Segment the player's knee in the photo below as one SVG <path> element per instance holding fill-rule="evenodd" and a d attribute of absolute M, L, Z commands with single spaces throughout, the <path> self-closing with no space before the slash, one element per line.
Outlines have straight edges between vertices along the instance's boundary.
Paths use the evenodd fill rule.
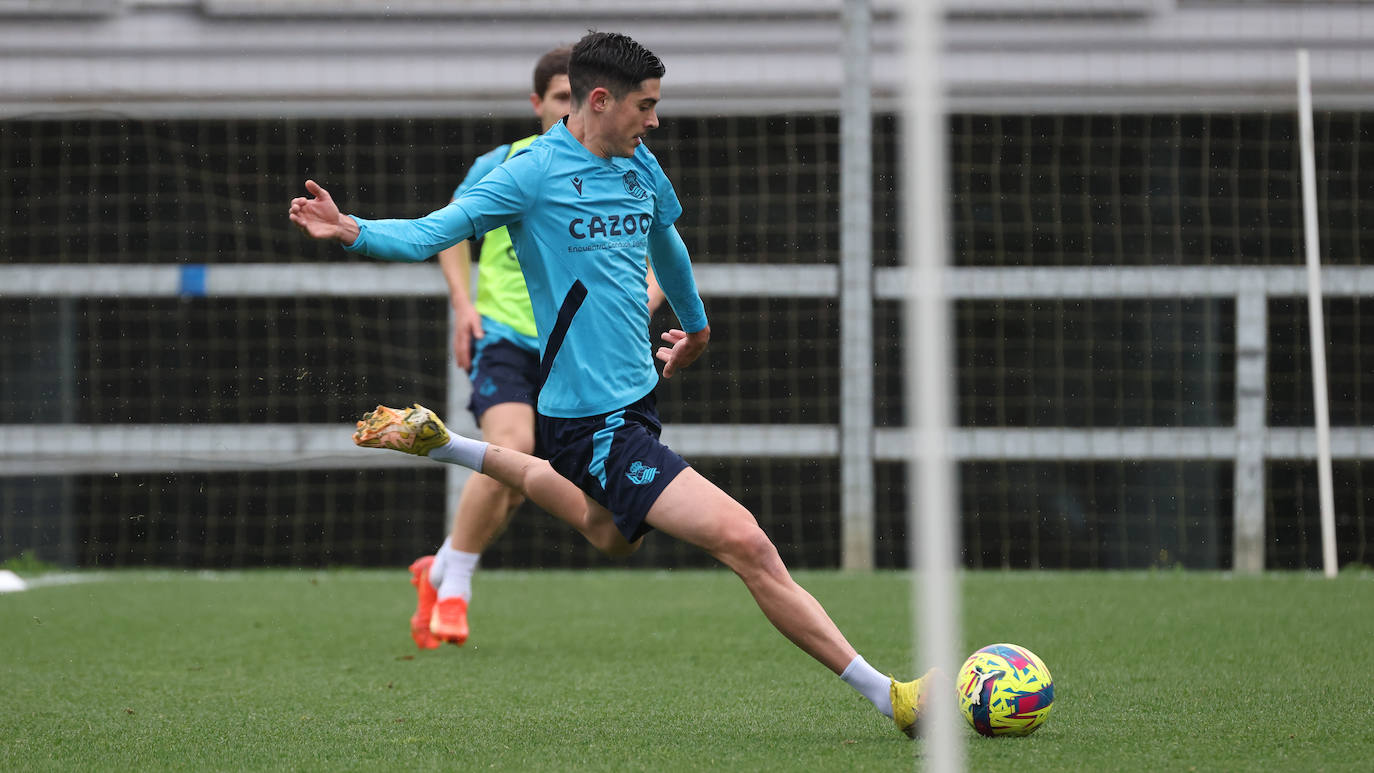
<path fill-rule="evenodd" d="M 776 547 L 755 521 L 751 520 L 747 523 L 742 523 L 725 531 L 717 552 L 719 557 L 738 572 L 770 571 L 782 564 Z"/>

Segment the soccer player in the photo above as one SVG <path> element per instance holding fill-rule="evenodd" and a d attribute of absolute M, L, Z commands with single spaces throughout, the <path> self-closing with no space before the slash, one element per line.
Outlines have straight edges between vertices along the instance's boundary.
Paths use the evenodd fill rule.
<path fill-rule="evenodd" d="M 509 448 L 450 434 L 436 415 L 421 406 L 400 410 L 379 406 L 360 420 L 354 439 L 359 445 L 393 449 L 475 469 L 519 491 L 553 514 L 575 525 L 598 547 L 615 555 L 630 551 L 653 529 L 702 548 L 739 575 L 767 618 L 788 639 L 851 685 L 911 736 L 932 674 L 905 683 L 884 676 L 860 657 L 815 598 L 797 584 L 752 514 L 661 442 L 653 392 L 657 377 L 652 359 L 662 360 L 665 379 L 698 359 L 711 336 L 685 245 L 673 225 L 682 212 L 675 191 L 642 138 L 659 125 L 656 112 L 665 68 L 657 57 L 624 34 L 595 32 L 575 44 L 569 66 L 573 113 L 445 208 L 415 220 L 369 220 L 342 214 L 325 189 L 306 180 L 308 196 L 292 200 L 289 218 L 311 237 L 339 241 L 349 250 L 385 259 L 422 260 L 442 248 L 499 225 L 508 225 L 532 299 L 540 341 L 542 385 L 537 408 L 537 432 L 548 461 Z M 655 274 L 682 327 L 662 333 L 663 345 L 651 356 L 641 337 L 649 319 L 642 260 L 646 248 Z M 574 481 L 585 495 L 580 505 L 563 495 L 562 478 Z"/>
<path fill-rule="evenodd" d="M 439 252 L 438 259 L 448 287 L 454 315 L 453 348 L 456 364 L 469 373 L 472 389 L 468 407 L 486 441 L 526 453 L 535 453 L 535 402 L 539 381 L 539 344 L 529 296 L 509 233 L 503 225 L 485 234 L 481 241 L 475 304 L 468 287 L 471 275 L 470 242 L 466 240 Z M 411 580 L 417 591 L 417 607 L 410 619 L 411 635 L 419 649 L 437 648 L 443 641 L 462 646 L 469 634 L 467 612 L 472 596 L 472 580 L 482 552 L 504 531 L 523 498 L 522 494 L 481 473 L 470 476 L 462 490 L 450 533 L 435 555 L 421 557 L 410 565 Z M 570 87 L 567 74 L 571 45 L 546 52 L 535 65 L 530 103 L 544 133 L 570 111 Z M 538 138 L 538 133 L 499 147 L 477 158 L 453 196 L 455 200 L 498 166 Z M 650 312 L 663 298 L 650 273 Z"/>

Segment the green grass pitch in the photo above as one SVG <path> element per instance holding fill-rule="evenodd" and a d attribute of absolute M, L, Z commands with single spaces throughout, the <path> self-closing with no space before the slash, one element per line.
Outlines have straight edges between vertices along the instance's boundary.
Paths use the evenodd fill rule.
<path fill-rule="evenodd" d="M 90 582 L 49 585 L 0 597 L 0 770 L 606 770 L 849 771 L 914 769 L 922 743 L 908 741 L 837 678 L 792 647 L 767 624 L 738 580 L 726 571 L 627 571 L 479 573 L 469 645 L 418 653 L 407 635 L 413 595 L 404 571 L 262 571 L 208 574 L 155 571 L 81 575 Z M 972 573 L 963 576 L 964 651 L 1003 640 L 1037 651 L 1056 677 L 1056 705 L 1046 725 L 1029 738 L 982 739 L 961 724 L 970 770 L 1109 771 L 1369 770 L 1374 754 L 1374 574 L 1355 570 L 1334 580 L 1289 573 L 1247 578 L 1211 573 Z M 912 675 L 910 583 L 905 573 L 802 572 L 797 578 L 823 602 L 861 653 L 880 670 Z"/>

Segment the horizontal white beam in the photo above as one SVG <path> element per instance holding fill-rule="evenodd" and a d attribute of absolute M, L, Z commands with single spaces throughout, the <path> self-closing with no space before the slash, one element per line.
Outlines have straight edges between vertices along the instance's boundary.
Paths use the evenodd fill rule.
<path fill-rule="evenodd" d="M 417 296 L 447 297 L 447 289 L 436 262 L 418 264 L 386 263 L 311 264 L 135 265 L 47 265 L 25 264 L 0 266 L 0 297 L 157 297 L 204 296 L 235 297 L 364 296 L 378 297 Z M 760 266 L 750 265 L 699 264 L 695 268 L 699 291 L 706 296 L 830 297 L 837 293 L 838 267 L 831 265 Z"/>
<path fill-rule="evenodd" d="M 30 425 L 0 425 L 0 476 L 382 468 L 428 465 L 431 461 L 394 452 L 356 448 L 350 440 L 352 425 L 281 424 L 259 425 L 48 425 L 39 433 Z M 951 457 L 960 461 L 1039 461 L 1194 460 L 1223 461 L 1235 458 L 1238 443 L 1232 428 L 1110 428 L 1106 429 L 961 429 L 951 432 Z M 663 440 L 688 459 L 721 457 L 772 458 L 835 458 L 839 453 L 839 427 L 827 425 L 669 425 L 665 427 Z M 1263 450 L 1267 459 L 1313 459 L 1317 455 L 1313 429 L 1272 428 L 1268 430 Z M 1374 428 L 1333 428 L 1331 453 L 1336 459 L 1374 459 Z M 905 461 L 912 445 L 905 429 L 886 428 L 876 431 L 875 457 L 884 461 Z"/>
<path fill-rule="evenodd" d="M 40 433 L 28 425 L 0 425 L 0 475 L 102 474 L 194 471 L 344 469 L 427 465 L 433 462 L 404 454 L 356 447 L 351 441 L 352 425 L 282 424 L 203 424 L 167 425 L 46 425 Z M 838 452 L 838 429 L 830 426 L 718 425 L 669 425 L 662 438 L 685 456 L 713 457 L 718 456 L 835 456 Z M 456 416 L 453 431 L 473 432 L 470 421 Z"/>
<path fill-rule="evenodd" d="M 1304 267 L 1206 267 L 1130 267 L 956 268 L 946 271 L 949 297 L 963 299 L 1131 298 L 1173 298 L 1226 297 L 1252 291 L 1271 296 L 1306 295 L 1307 279 Z M 1328 296 L 1357 296 L 1374 295 L 1374 266 L 1356 267 L 1326 267 L 1322 269 L 1323 293 Z M 904 271 L 895 267 L 876 270 L 875 295 L 886 300 L 904 298 Z"/>
<path fill-rule="evenodd" d="M 1141 460 L 1199 460 L 1222 461 L 1234 459 L 1238 451 L 1236 432 L 1230 427 L 1212 428 L 1165 428 L 1025 429 L 1009 428 L 959 429 L 952 432 L 951 457 L 960 461 Z M 1310 428 L 1266 428 L 1262 452 L 1267 459 L 1316 459 L 1315 431 Z M 1374 428 L 1332 428 L 1332 456 L 1339 459 L 1374 459 Z M 911 444 L 904 429 L 878 430 L 875 442 L 878 457 L 887 461 L 904 460 Z"/>
<path fill-rule="evenodd" d="M 60 265 L 17 264 L 0 266 L 0 297 L 175 297 L 184 295 L 270 297 L 329 296 L 445 296 L 447 290 L 436 263 L 417 264 L 381 263 L 174 265 Z M 964 299 L 1121 298 L 1169 298 L 1228 297 L 1251 291 L 1273 296 L 1301 296 L 1307 293 L 1304 267 L 1174 267 L 1118 268 L 1049 267 L 1045 268 L 958 268 L 947 270 L 950 297 Z M 699 263 L 694 268 L 701 295 L 712 297 L 834 297 L 838 292 L 839 268 L 835 265 L 748 265 Z M 1323 293 L 1331 297 L 1374 296 L 1374 266 L 1323 268 Z M 897 301 L 904 297 L 903 269 L 881 268 L 876 271 L 875 296 Z"/>
<path fill-rule="evenodd" d="M 43 427 L 41 432 L 27 425 L 0 425 L 0 475 L 100 474 L 171 472 L 260 471 L 408 466 L 421 461 L 403 454 L 358 448 L 350 440 L 352 425 L 168 425 L 63 425 Z"/>

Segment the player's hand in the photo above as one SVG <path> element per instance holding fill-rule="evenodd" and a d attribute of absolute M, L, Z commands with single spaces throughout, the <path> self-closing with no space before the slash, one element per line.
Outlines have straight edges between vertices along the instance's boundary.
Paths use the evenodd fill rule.
<path fill-rule="evenodd" d="M 298 197 L 291 200 L 290 213 L 290 220 L 309 236 L 318 239 L 332 239 L 350 243 L 357 239 L 357 225 L 352 219 L 342 217 L 337 205 L 327 191 L 312 180 L 306 180 L 305 187 L 310 197 Z"/>
<path fill-rule="evenodd" d="M 453 348 L 456 364 L 464 371 L 470 371 L 474 339 L 480 339 L 484 337 L 484 333 L 481 322 L 481 316 L 471 304 L 461 308 L 455 306 L 454 319 Z"/>
<path fill-rule="evenodd" d="M 705 350 L 710 338 L 710 326 L 693 333 L 687 333 L 680 329 L 672 329 L 662 333 L 661 338 L 668 346 L 660 347 L 655 354 L 656 358 L 664 363 L 662 374 L 665 379 L 670 378 L 677 370 L 691 365 Z"/>

